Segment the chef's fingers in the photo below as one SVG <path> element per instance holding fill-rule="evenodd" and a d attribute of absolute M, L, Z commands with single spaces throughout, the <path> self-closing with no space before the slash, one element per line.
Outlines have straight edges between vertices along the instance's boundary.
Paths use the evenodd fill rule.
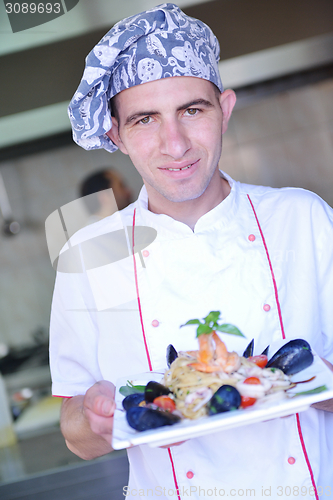
<path fill-rule="evenodd" d="M 115 386 L 110 382 L 103 380 L 95 384 L 86 392 L 83 403 L 84 409 L 92 412 L 103 417 L 109 417 L 113 416 L 116 407 L 114 399 L 115 390 Z"/>
<path fill-rule="evenodd" d="M 85 411 L 85 416 L 89 423 L 90 429 L 96 434 L 102 437 L 110 444 L 112 439 L 113 423 L 113 416 L 102 416 L 98 415 L 90 410 L 86 408 Z"/>
<path fill-rule="evenodd" d="M 187 441 L 183 441 L 179 442 L 166 445 L 160 446 L 160 448 L 169 448 L 174 446 L 178 446 L 186 442 Z"/>

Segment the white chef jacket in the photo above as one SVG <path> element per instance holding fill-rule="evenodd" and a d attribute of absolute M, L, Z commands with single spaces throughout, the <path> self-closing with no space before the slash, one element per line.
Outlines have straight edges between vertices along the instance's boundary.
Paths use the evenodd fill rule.
<path fill-rule="evenodd" d="M 101 234 L 128 228 L 128 239 L 134 239 L 134 255 L 81 273 L 57 273 L 51 316 L 50 353 L 54 395 L 71 396 L 82 394 L 98 380 L 104 379 L 116 382 L 117 378 L 166 367 L 165 348 L 170 342 L 179 350 L 196 349 L 195 326 L 179 327 L 189 319 L 205 317 L 210 310 L 221 310 L 223 321 L 234 324 L 244 333 L 247 339 L 221 334 L 229 350 L 242 351 L 253 337 L 256 353 L 260 353 L 269 344 L 278 339 L 305 338 L 319 355 L 333 362 L 333 251 L 333 210 L 316 195 L 305 190 L 292 188 L 275 189 L 238 183 L 222 173 L 228 181 L 232 191 L 219 205 L 198 220 L 193 232 L 188 226 L 169 217 L 148 212 L 147 191 L 143 188 L 137 201 L 122 211 L 82 230 L 72 238 L 73 246 Z M 123 493 L 129 496 L 178 498 L 212 496 L 291 498 L 315 498 L 312 485 L 323 488 L 323 495 L 333 494 L 333 414 L 312 408 L 299 414 L 233 429 L 190 440 L 169 450 L 139 446 L 129 449 L 130 481 Z M 141 253 L 135 250 L 136 231 L 143 226 L 157 229 L 157 237 Z"/>

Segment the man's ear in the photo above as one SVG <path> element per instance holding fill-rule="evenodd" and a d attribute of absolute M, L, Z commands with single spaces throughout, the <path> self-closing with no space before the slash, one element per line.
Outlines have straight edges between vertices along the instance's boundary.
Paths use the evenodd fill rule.
<path fill-rule="evenodd" d="M 122 152 L 127 155 L 128 155 L 128 153 L 124 145 L 121 140 L 119 133 L 118 121 L 115 117 L 111 117 L 112 121 L 112 127 L 106 134 L 116 145 L 120 150 Z"/>
<path fill-rule="evenodd" d="M 230 89 L 226 89 L 220 96 L 220 105 L 222 110 L 223 116 L 223 117 L 222 133 L 225 133 L 228 127 L 229 120 L 236 102 L 236 95 L 234 91 Z"/>

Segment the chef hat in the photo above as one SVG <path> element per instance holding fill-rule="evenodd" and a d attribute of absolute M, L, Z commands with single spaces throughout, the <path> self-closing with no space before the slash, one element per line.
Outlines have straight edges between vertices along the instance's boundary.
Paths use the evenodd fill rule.
<path fill-rule="evenodd" d="M 118 148 L 105 133 L 112 128 L 110 99 L 121 91 L 131 87 L 163 78 L 175 76 L 189 76 L 202 78 L 215 84 L 222 93 L 223 89 L 218 69 L 219 53 L 219 43 L 210 28 L 202 22 L 186 15 L 174 4 L 166 3 L 144 12 L 130 17 L 116 24 L 102 39 L 87 56 L 85 69 L 80 84 L 69 105 L 68 112 L 73 131 L 73 140 L 86 150 L 103 148 L 112 153 Z"/>

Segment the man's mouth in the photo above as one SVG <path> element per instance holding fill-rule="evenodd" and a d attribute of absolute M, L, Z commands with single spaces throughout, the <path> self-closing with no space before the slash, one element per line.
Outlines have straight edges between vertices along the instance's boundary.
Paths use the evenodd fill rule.
<path fill-rule="evenodd" d="M 182 168 L 166 168 L 166 170 L 173 171 L 178 171 L 185 170 L 191 167 L 193 165 L 190 165 L 192 164 L 188 165 Z"/>

